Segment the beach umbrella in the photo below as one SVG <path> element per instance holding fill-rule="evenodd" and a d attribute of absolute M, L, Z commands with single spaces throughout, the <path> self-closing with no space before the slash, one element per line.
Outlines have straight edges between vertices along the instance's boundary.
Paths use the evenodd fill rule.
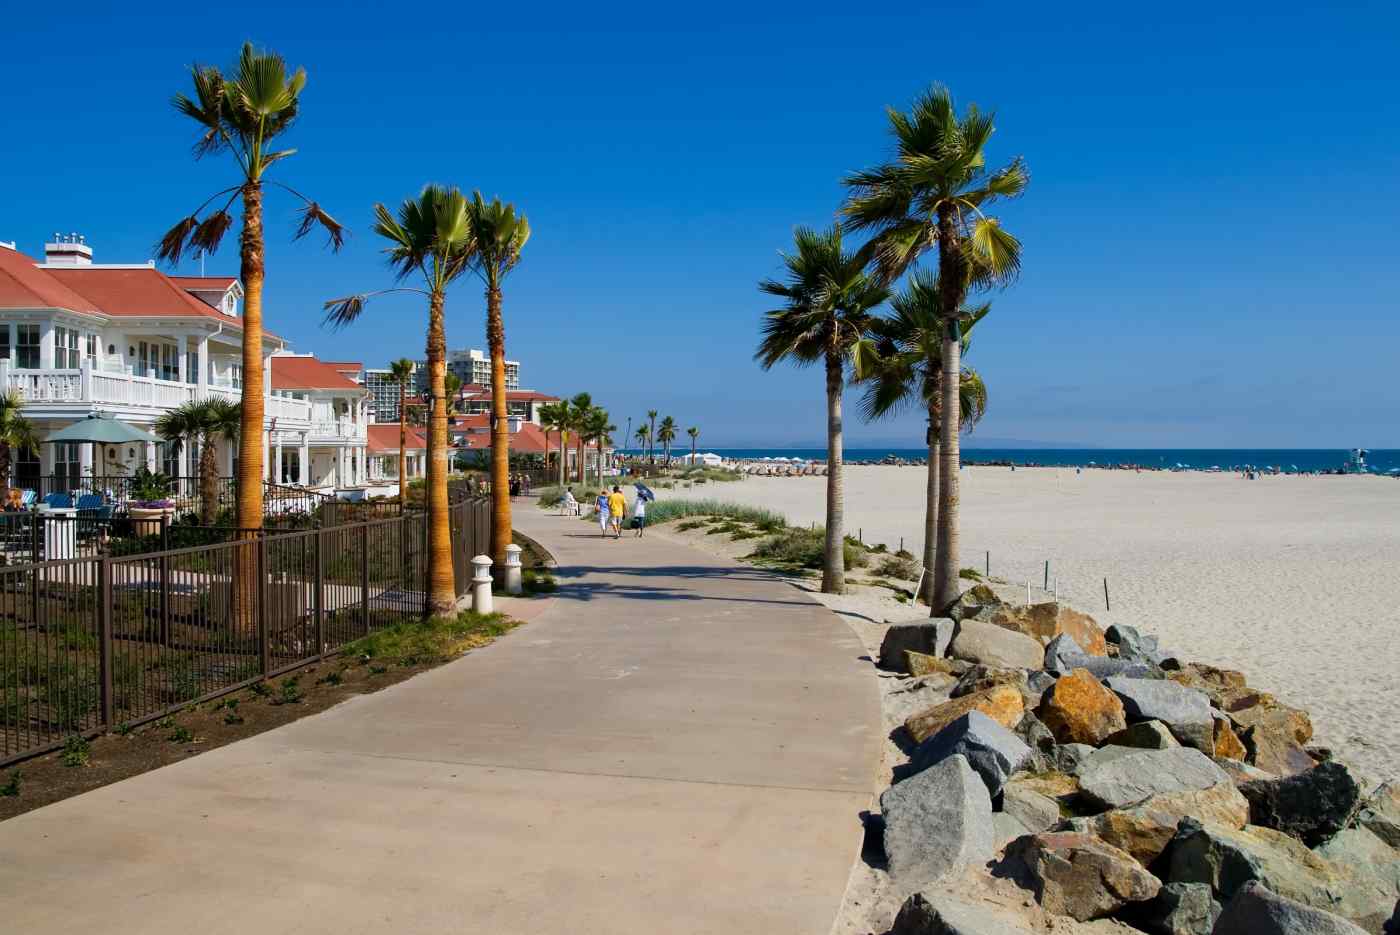
<path fill-rule="evenodd" d="M 49 443 L 93 443 L 95 453 L 106 445 L 117 445 L 140 442 L 154 444 L 162 440 L 150 433 L 114 419 L 104 413 L 91 413 L 86 417 L 48 434 L 42 441 Z"/>

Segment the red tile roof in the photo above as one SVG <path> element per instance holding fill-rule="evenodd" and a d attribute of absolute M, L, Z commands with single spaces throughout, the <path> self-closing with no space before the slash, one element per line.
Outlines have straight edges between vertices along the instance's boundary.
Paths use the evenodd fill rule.
<path fill-rule="evenodd" d="M 558 401 L 559 397 L 554 396 L 527 389 L 507 389 L 506 395 L 507 401 Z M 465 399 L 486 398 L 491 398 L 491 387 L 477 384 L 463 384 L 459 396 Z"/>
<path fill-rule="evenodd" d="M 312 357 L 304 356 L 272 356 L 271 361 L 271 384 L 273 389 L 316 389 L 353 390 L 365 392 L 363 387 L 349 380 L 331 365 Z"/>
<path fill-rule="evenodd" d="M 116 268 L 93 267 L 47 268 L 46 273 L 87 298 L 104 314 L 116 316 L 165 317 L 202 317 L 241 329 L 241 320 L 220 311 L 197 299 L 167 276 L 153 267 Z"/>
<path fill-rule="evenodd" d="M 450 427 L 449 433 L 456 448 L 469 450 L 486 450 L 491 448 L 491 440 L 487 421 L 488 416 L 480 416 L 458 417 L 460 424 Z M 510 435 L 510 450 L 526 454 L 543 454 L 546 450 L 546 437 L 550 452 L 559 449 L 559 432 L 546 433 L 540 427 L 528 422 L 521 422 L 519 430 Z M 461 421 L 468 421 L 467 425 L 462 425 Z"/>
<path fill-rule="evenodd" d="M 37 261 L 23 253 L 0 246 L 0 308 L 60 308 L 83 312 L 96 312 L 97 308 L 92 301 L 79 294 L 37 267 Z"/>
<path fill-rule="evenodd" d="M 389 451 L 397 452 L 399 445 L 399 427 L 397 423 L 372 423 L 367 426 L 368 437 L 367 444 L 370 453 L 381 453 Z M 410 452 L 426 449 L 427 443 L 421 429 L 414 426 L 407 426 L 407 446 L 405 450 Z"/>
<path fill-rule="evenodd" d="M 170 276 L 171 281 L 183 289 L 197 291 L 225 291 L 238 281 L 235 277 L 220 277 Z"/>

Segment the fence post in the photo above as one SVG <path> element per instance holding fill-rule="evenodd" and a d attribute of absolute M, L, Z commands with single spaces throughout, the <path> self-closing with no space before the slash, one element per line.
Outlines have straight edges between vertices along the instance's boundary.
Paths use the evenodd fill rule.
<path fill-rule="evenodd" d="M 370 630 L 369 619 L 369 537 L 368 522 L 362 522 L 360 526 L 361 530 L 361 584 L 362 588 L 361 607 L 361 623 L 362 635 L 368 635 Z"/>
<path fill-rule="evenodd" d="M 255 609 L 257 617 L 257 629 L 261 674 L 265 679 L 271 671 L 270 649 L 270 639 L 265 578 L 266 570 L 266 538 L 259 532 L 255 541 L 256 559 Z"/>
<path fill-rule="evenodd" d="M 317 528 L 313 531 L 314 541 L 314 572 L 313 576 L 314 584 L 314 633 L 316 641 L 318 657 L 324 657 L 325 642 L 324 637 L 324 590 L 323 545 L 322 540 L 324 533 L 323 529 Z"/>
<path fill-rule="evenodd" d="M 160 625 L 160 645 L 169 646 L 172 638 L 169 602 L 169 572 L 168 541 L 166 541 L 166 517 L 162 515 L 162 551 L 158 560 L 160 587 L 159 603 Z"/>
<path fill-rule="evenodd" d="M 102 727 L 110 729 L 114 724 L 112 602 L 111 567 L 109 558 L 104 557 L 97 560 L 98 585 L 97 591 L 100 682 L 100 710 Z"/>

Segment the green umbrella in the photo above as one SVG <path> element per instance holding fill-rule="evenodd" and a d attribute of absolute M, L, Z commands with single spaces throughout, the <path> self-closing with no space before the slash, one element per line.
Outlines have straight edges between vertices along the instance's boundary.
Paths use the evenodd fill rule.
<path fill-rule="evenodd" d="M 83 419 L 50 433 L 43 441 L 57 443 L 93 443 L 95 451 L 101 446 L 134 443 L 158 443 L 162 440 L 147 432 L 111 418 L 103 413 L 92 413 Z"/>

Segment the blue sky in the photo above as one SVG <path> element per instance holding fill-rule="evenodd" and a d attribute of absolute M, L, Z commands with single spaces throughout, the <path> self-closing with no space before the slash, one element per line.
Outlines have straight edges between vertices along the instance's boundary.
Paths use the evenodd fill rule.
<path fill-rule="evenodd" d="M 827 225 L 843 195 L 838 179 L 886 154 L 885 105 L 902 106 L 934 80 L 999 115 L 990 160 L 1026 157 L 1033 184 L 1001 217 L 1025 242 L 1023 277 L 997 295 L 970 359 L 988 381 L 992 408 L 977 436 L 1128 446 L 1400 446 L 1397 235 L 1400 200 L 1400 13 L 1384 4 L 1016 5 L 899 8 L 805 4 L 461 7 L 445 22 L 352 4 L 77 6 L 60 18 L 34 3 L 7 12 L 7 53 L 0 62 L 6 148 L 0 235 L 34 254 L 53 230 L 84 232 L 101 262 L 143 262 L 166 226 L 231 179 L 220 160 L 191 160 L 192 128 L 167 105 L 193 61 L 228 64 L 246 37 L 309 69 L 301 119 L 288 141 L 300 150 L 275 176 L 311 194 L 355 231 L 347 250 L 331 256 L 312 240 L 290 242 L 292 201 L 269 198 L 267 326 L 326 358 L 421 357 L 426 313 L 415 298 L 383 299 L 355 326 L 334 336 L 320 327 L 320 301 L 389 282 L 368 223 L 375 200 L 394 204 L 434 180 L 513 200 L 536 232 L 506 290 L 508 356 L 522 360 L 525 384 L 561 394 L 589 389 L 620 425 L 654 407 L 702 430 L 702 444 L 817 444 L 824 433 L 820 372 L 758 369 L 751 360 L 764 300 L 754 283 L 775 273 L 794 224 Z M 463 280 L 448 299 L 450 346 L 484 346 L 484 303 L 476 281 Z M 870 426 L 849 419 L 849 442 L 919 444 L 923 426 L 912 417 Z M 237 272 L 236 242 L 231 237 L 208 271 Z"/>

